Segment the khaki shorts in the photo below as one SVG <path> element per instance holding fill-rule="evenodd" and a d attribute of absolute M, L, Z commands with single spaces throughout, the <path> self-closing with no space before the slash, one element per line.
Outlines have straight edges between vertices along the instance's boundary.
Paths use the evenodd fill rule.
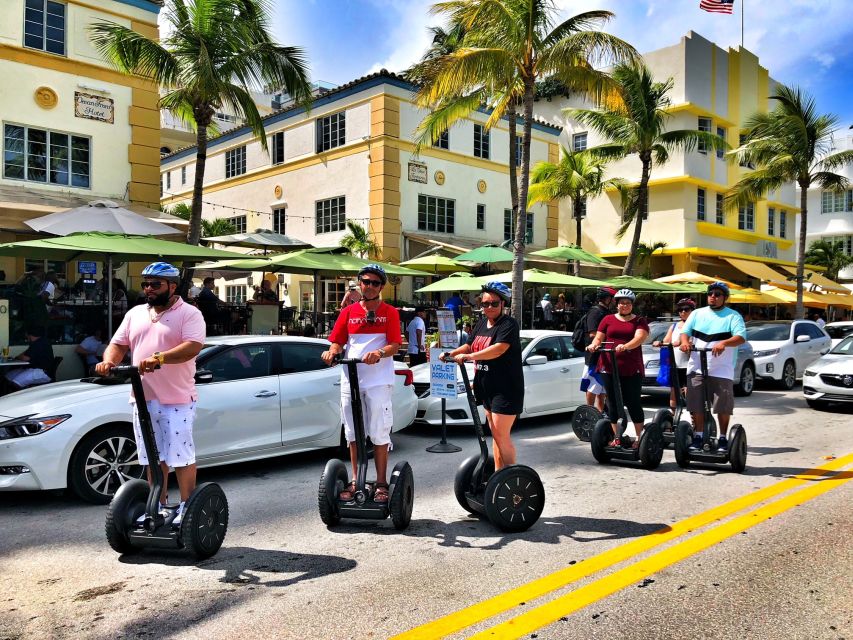
<path fill-rule="evenodd" d="M 732 415 L 734 410 L 733 380 L 709 376 L 707 380 L 708 392 L 712 402 L 712 410 L 714 414 Z M 700 413 L 704 411 L 704 387 L 702 374 L 697 372 L 687 376 L 687 408 L 690 413 Z"/>

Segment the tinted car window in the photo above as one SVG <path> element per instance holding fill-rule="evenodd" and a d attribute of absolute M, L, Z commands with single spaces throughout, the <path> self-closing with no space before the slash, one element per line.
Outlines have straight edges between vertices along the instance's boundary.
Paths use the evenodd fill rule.
<path fill-rule="evenodd" d="M 785 341 L 789 339 L 790 331 L 790 325 L 786 324 L 777 325 L 775 324 L 764 324 L 760 325 L 747 326 L 747 339 L 750 341 Z"/>
<path fill-rule="evenodd" d="M 571 337 L 561 336 L 561 340 L 564 351 L 567 355 L 567 358 L 583 357 L 585 352 L 577 351 L 571 343 Z"/>
<path fill-rule="evenodd" d="M 281 343 L 283 368 L 281 373 L 286 374 L 311 371 L 328 368 L 321 358 L 321 354 L 328 349 L 328 345 L 317 343 L 287 342 L 289 343 Z"/>
<path fill-rule="evenodd" d="M 804 323 L 794 325 L 794 338 L 802 336 L 807 336 L 811 338 L 812 336 L 808 328 L 810 326 Z"/>
<path fill-rule="evenodd" d="M 853 325 L 845 326 L 830 326 L 828 325 L 823 328 L 829 335 L 833 339 L 841 339 L 853 333 Z"/>
<path fill-rule="evenodd" d="M 806 331 L 809 336 L 813 339 L 818 339 L 826 337 L 818 326 L 810 324 L 805 324 Z"/>
<path fill-rule="evenodd" d="M 853 335 L 846 338 L 839 343 L 833 348 L 832 347 L 831 353 L 835 354 L 839 354 L 846 355 L 853 357 Z"/>
<path fill-rule="evenodd" d="M 213 382 L 231 381 L 271 375 L 271 345 L 265 344 L 254 344 L 234 347 L 213 356 L 205 363 L 204 368 L 213 374 Z"/>
<path fill-rule="evenodd" d="M 549 337 L 541 340 L 535 344 L 529 355 L 543 355 L 547 357 L 548 361 L 562 360 L 565 356 L 562 347 L 560 339 L 557 337 Z"/>

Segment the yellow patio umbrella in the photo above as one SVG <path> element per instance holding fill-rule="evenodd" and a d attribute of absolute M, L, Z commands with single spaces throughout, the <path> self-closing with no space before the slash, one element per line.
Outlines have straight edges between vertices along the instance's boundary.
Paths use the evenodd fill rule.
<path fill-rule="evenodd" d="M 785 289 L 777 288 L 762 289 L 762 293 L 765 293 L 777 299 L 777 304 L 796 304 L 797 296 L 795 291 L 789 291 Z M 822 300 L 825 296 L 816 295 L 808 292 L 803 292 L 803 302 L 804 306 L 809 307 L 826 308 L 829 304 L 826 300 Z"/>
<path fill-rule="evenodd" d="M 709 284 L 718 281 L 723 282 L 733 289 L 738 287 L 731 282 L 715 276 L 713 277 L 693 271 L 689 271 L 662 277 L 654 278 L 656 282 L 667 284 L 682 283 L 700 283 Z"/>
<path fill-rule="evenodd" d="M 742 304 L 780 304 L 779 299 L 766 292 L 751 288 L 745 288 L 743 289 L 732 289 L 729 299 L 729 303 Z"/>

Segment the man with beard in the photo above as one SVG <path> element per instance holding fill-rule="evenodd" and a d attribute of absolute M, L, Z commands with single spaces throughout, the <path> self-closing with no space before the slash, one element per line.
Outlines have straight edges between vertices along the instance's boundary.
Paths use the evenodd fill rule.
<path fill-rule="evenodd" d="M 142 272 L 141 287 L 148 305 L 138 305 L 128 311 L 96 368 L 98 375 L 108 375 L 111 369 L 120 363 L 130 348 L 133 364 L 139 368 L 148 409 L 152 419 L 161 467 L 165 480 L 160 500 L 162 505 L 167 504 L 169 467 L 175 469 L 182 501 L 171 526 L 180 527 L 185 503 L 196 486 L 196 463 L 192 432 L 197 396 L 195 386 L 195 358 L 202 348 L 205 338 L 205 322 L 200 311 L 182 300 L 175 292 L 180 280 L 180 271 L 169 263 L 157 262 L 146 267 Z M 140 464 L 149 465 L 142 443 L 142 435 L 134 398 L 131 391 L 130 403 L 134 404 L 133 422 Z"/>

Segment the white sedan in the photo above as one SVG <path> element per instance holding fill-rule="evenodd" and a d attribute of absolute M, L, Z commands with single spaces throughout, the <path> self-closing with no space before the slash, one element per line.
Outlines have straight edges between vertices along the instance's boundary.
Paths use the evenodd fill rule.
<path fill-rule="evenodd" d="M 853 321 L 840 321 L 836 322 L 828 323 L 823 327 L 832 340 L 832 347 L 836 346 L 843 339 L 849 335 L 853 335 Z"/>
<path fill-rule="evenodd" d="M 789 390 L 793 388 L 797 379 L 801 378 L 806 367 L 829 351 L 831 344 L 830 336 L 814 322 L 810 320 L 778 320 L 774 321 L 754 321 L 746 324 L 747 339 L 752 346 L 757 378 L 776 381 L 782 388 Z"/>
<path fill-rule="evenodd" d="M 829 402 L 853 403 L 853 335 L 850 335 L 834 346 L 830 352 L 808 366 L 804 373 L 803 380 L 803 393 L 808 405 L 814 408 L 825 407 Z"/>
<path fill-rule="evenodd" d="M 520 417 L 524 418 L 572 411 L 585 402 L 584 394 L 580 390 L 580 381 L 584 371 L 584 356 L 573 349 L 570 332 L 543 330 L 522 330 L 520 334 L 521 340 L 525 395 L 523 412 Z M 415 391 L 418 396 L 418 406 L 416 422 L 441 426 L 441 399 L 430 396 L 430 372 L 428 363 L 412 367 Z M 447 425 L 472 425 L 473 423 L 464 389 L 460 380 L 457 386 L 458 398 L 446 400 Z M 467 363 L 468 376 L 473 379 L 473 364 Z M 483 408 L 479 407 L 481 419 L 485 419 Z"/>
<path fill-rule="evenodd" d="M 278 336 L 232 336 L 211 338 L 197 358 L 198 405 L 194 436 L 199 467 L 222 465 L 342 445 L 342 425 L 340 411 L 340 368 L 326 366 L 319 357 L 330 345 L 326 340 Z M 132 433 L 129 384 L 101 378 L 86 378 L 35 387 L 0 398 L 0 491 L 61 489 L 69 487 L 83 499 L 97 503 L 106 503 L 121 484 L 142 474 Z M 397 376 L 393 394 L 394 432 L 413 423 L 417 406 L 410 369 L 403 363 L 395 363 Z"/>

